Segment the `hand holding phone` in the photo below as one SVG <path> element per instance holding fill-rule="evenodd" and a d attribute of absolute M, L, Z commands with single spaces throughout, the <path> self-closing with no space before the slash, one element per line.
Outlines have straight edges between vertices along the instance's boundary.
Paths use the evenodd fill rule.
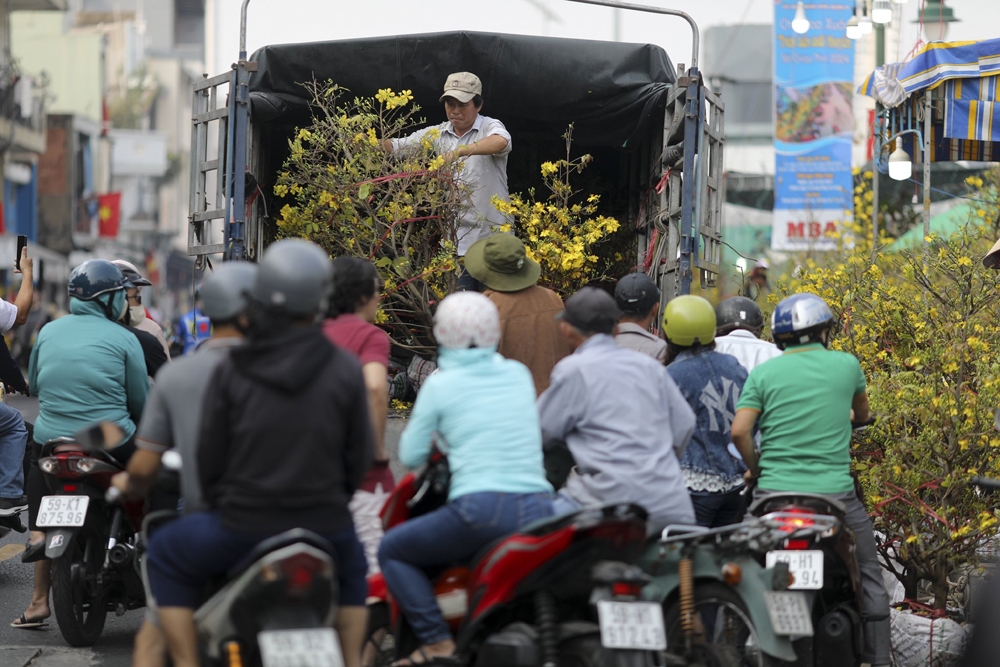
<path fill-rule="evenodd" d="M 17 235 L 17 246 L 14 265 L 17 272 L 21 272 L 21 262 L 22 256 L 26 256 L 25 253 L 28 239 L 26 235 Z"/>

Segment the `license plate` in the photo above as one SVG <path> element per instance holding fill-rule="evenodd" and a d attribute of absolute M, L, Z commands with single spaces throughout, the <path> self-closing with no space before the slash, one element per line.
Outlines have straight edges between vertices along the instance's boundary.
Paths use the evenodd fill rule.
<path fill-rule="evenodd" d="M 779 591 L 764 591 L 765 601 L 773 630 L 777 635 L 788 636 L 812 636 L 814 632 L 811 620 L 811 614 L 806 594 L 797 592 Z"/>
<path fill-rule="evenodd" d="M 824 553 L 820 550 L 785 550 L 781 551 L 769 551 L 766 555 L 766 567 L 771 568 L 778 562 L 788 562 L 790 572 L 795 580 L 788 588 L 792 590 L 817 590 L 822 589 L 824 581 Z"/>
<path fill-rule="evenodd" d="M 602 644 L 605 648 L 614 649 L 653 650 L 665 650 L 667 646 L 662 609 L 658 603 L 599 601 L 597 605 Z"/>
<path fill-rule="evenodd" d="M 343 667 L 344 664 L 336 632 L 330 628 L 316 628 L 312 629 L 271 631 L 265 631 L 258 634 L 258 641 L 263 667 Z"/>
<path fill-rule="evenodd" d="M 43 496 L 36 522 L 38 527 L 79 527 L 84 525 L 90 498 L 85 496 Z"/>

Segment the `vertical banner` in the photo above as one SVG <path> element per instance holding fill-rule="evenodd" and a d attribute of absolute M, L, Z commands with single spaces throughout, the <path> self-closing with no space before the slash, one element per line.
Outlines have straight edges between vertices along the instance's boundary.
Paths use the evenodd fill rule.
<path fill-rule="evenodd" d="M 854 127 L 853 107 L 854 43 L 845 35 L 846 24 L 853 12 L 853 1 L 805 2 L 805 11 L 811 26 L 806 34 L 796 34 L 791 27 L 798 2 L 793 0 L 775 0 L 774 102 L 775 106 L 775 195 L 772 248 L 776 250 L 832 250 L 838 246 L 831 234 L 853 218 L 852 136 Z"/>

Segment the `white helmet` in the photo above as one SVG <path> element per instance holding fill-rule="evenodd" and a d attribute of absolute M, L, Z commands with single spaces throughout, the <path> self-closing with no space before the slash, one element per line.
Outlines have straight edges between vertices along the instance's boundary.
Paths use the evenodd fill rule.
<path fill-rule="evenodd" d="M 500 340 L 500 317 L 496 306 L 485 296 L 476 292 L 466 291 L 452 294 L 445 298 L 437 308 L 433 330 L 436 341 L 440 347 L 452 349 L 483 348 L 496 348 Z"/>

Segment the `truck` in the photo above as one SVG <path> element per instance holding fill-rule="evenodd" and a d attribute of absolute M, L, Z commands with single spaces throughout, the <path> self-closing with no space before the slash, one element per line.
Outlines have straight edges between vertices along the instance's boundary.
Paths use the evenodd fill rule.
<path fill-rule="evenodd" d="M 683 12 L 607 0 L 574 1 L 682 17 L 690 23 L 695 35 L 691 67 L 673 64 L 667 52 L 657 45 L 460 31 L 266 46 L 247 56 L 245 43 L 247 0 L 243 4 L 240 56 L 230 72 L 206 78 L 193 86 L 192 142 L 188 251 L 201 269 L 214 257 L 226 260 L 255 260 L 275 236 L 276 203 L 271 192 L 297 127 L 310 123 L 309 96 L 304 81 L 331 81 L 359 96 L 374 96 L 380 88 L 410 90 L 431 124 L 444 119 L 437 97 L 449 72 L 474 71 L 483 81 L 486 114 L 503 121 L 512 135 L 513 150 L 508 161 L 509 191 L 521 193 L 538 184 L 537 165 L 565 152 L 562 136 L 572 123 L 574 147 L 592 155 L 601 195 L 601 214 L 616 217 L 634 236 L 635 269 L 645 271 L 660 285 L 663 302 L 689 292 L 695 278 L 706 288 L 714 286 L 719 273 L 723 200 L 724 105 L 720 98 L 706 87 L 697 66 L 698 34 L 696 25 Z"/>

